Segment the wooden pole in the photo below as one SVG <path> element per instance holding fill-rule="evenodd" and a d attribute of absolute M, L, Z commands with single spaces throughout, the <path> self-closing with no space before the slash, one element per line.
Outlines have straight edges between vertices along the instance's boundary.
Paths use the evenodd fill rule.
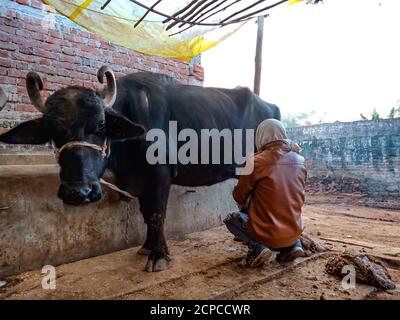
<path fill-rule="evenodd" d="M 258 29 L 257 30 L 257 41 L 256 45 L 255 66 L 254 87 L 254 93 L 258 95 L 260 94 L 261 75 L 262 65 L 262 52 L 263 42 L 264 20 L 264 16 L 259 16 L 257 20 Z"/>

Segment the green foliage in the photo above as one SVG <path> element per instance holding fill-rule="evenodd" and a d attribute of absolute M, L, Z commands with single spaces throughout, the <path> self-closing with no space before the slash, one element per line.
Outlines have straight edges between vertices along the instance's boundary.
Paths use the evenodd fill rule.
<path fill-rule="evenodd" d="M 372 114 L 371 115 L 371 120 L 378 120 L 380 119 L 380 115 L 379 114 L 374 107 Z"/>
<path fill-rule="evenodd" d="M 392 119 L 395 118 L 396 114 L 396 112 L 397 112 L 395 107 L 392 107 L 388 116 L 388 118 Z"/>
<path fill-rule="evenodd" d="M 395 118 L 400 117 L 400 105 L 391 108 L 387 118 L 391 119 Z M 383 119 L 380 115 L 375 108 L 374 108 L 371 114 L 371 116 L 370 120 L 376 120 Z M 369 118 L 362 113 L 360 113 L 360 118 L 363 120 L 369 120 Z"/>

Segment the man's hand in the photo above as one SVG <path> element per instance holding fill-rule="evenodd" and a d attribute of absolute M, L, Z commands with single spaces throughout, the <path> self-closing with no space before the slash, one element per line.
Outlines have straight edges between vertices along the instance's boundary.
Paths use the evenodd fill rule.
<path fill-rule="evenodd" d="M 240 212 L 248 214 L 249 207 L 250 203 L 250 197 L 249 197 L 244 204 L 241 204 L 237 203 L 238 209 L 239 207 Z"/>

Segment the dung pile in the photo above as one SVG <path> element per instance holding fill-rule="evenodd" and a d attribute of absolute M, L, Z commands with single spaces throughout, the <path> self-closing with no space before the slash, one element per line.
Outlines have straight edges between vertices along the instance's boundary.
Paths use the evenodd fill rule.
<path fill-rule="evenodd" d="M 308 257 L 316 253 L 324 252 L 329 250 L 329 248 L 323 245 L 318 243 L 311 239 L 308 235 L 303 233 L 300 239 L 303 249 Z"/>
<path fill-rule="evenodd" d="M 355 270 L 356 279 L 358 282 L 374 286 L 378 288 L 386 290 L 395 289 L 396 285 L 393 281 L 385 266 L 379 261 L 357 251 L 346 251 L 341 254 L 333 256 L 327 261 L 325 269 L 327 273 L 328 273 L 341 278 L 345 275 L 342 272 L 344 266 L 348 266 L 350 265 L 354 266 Z"/>

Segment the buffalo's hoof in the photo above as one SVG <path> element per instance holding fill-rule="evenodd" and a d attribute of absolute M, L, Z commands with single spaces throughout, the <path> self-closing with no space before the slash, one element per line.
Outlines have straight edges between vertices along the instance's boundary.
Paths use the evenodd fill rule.
<path fill-rule="evenodd" d="M 143 247 L 141 248 L 137 251 L 137 254 L 142 255 L 149 255 L 151 252 L 151 250 Z"/>
<path fill-rule="evenodd" d="M 167 270 L 170 266 L 170 264 L 169 259 L 165 258 L 162 258 L 155 261 L 151 259 L 148 260 L 145 270 L 148 272 L 157 272 Z"/>

